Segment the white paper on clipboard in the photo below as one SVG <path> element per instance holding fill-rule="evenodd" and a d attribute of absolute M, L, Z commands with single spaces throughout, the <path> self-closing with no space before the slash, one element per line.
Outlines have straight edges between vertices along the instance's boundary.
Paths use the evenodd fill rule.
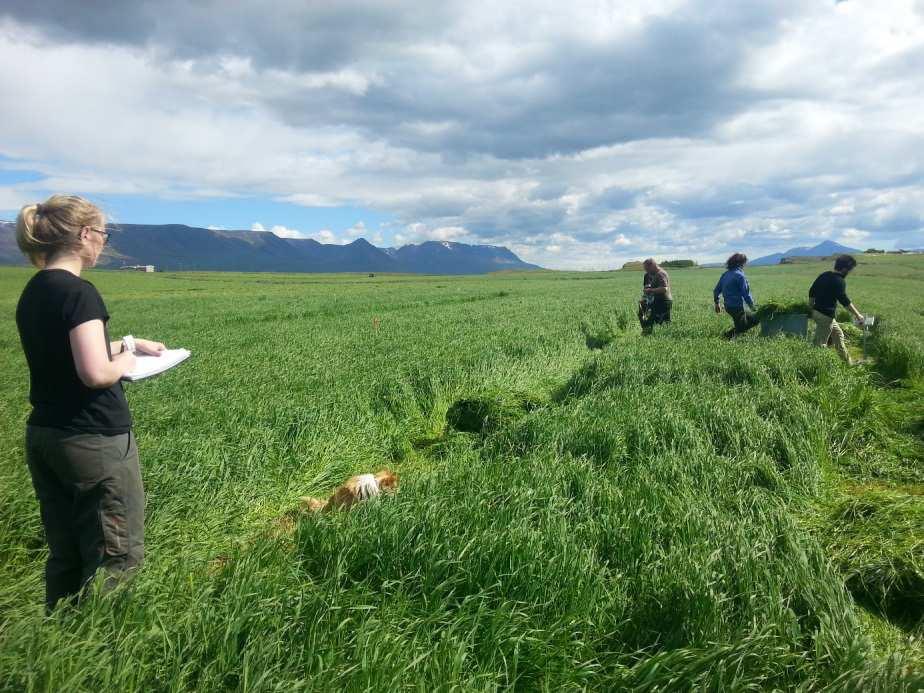
<path fill-rule="evenodd" d="M 168 349 L 161 352 L 159 356 L 136 354 L 136 366 L 131 372 L 124 375 L 123 379 L 127 381 L 136 381 L 156 375 L 172 368 L 189 358 L 191 352 L 186 349 Z"/>

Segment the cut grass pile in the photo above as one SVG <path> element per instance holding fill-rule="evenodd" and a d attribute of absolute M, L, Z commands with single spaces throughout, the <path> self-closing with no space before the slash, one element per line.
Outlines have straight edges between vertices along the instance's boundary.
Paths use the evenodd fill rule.
<path fill-rule="evenodd" d="M 499 688 L 573 690 L 914 690 L 920 687 L 921 508 L 921 387 L 913 357 L 924 338 L 924 292 L 912 292 L 912 310 L 890 312 L 893 266 L 879 276 L 863 266 L 851 278 L 851 293 L 863 308 L 889 317 L 882 366 L 847 369 L 833 352 L 792 340 L 718 340 L 728 321 L 710 312 L 711 272 L 674 272 L 675 320 L 644 339 L 618 317 L 637 297 L 637 275 L 560 275 L 463 278 L 366 279 L 232 275 L 95 276 L 120 329 L 192 348 L 194 358 L 168 375 L 130 388 L 148 494 L 147 564 L 130 586 L 46 621 L 41 615 L 42 544 L 36 506 L 20 456 L 27 380 L 10 325 L 2 327 L 0 439 L 7 461 L 0 474 L 0 688 L 21 690 L 491 690 Z M 402 475 L 400 494 L 342 513 L 305 516 L 289 537 L 265 531 L 300 495 L 322 495 L 348 475 L 388 466 Z M 811 281 L 820 268 L 800 265 L 749 272 L 754 290 L 780 292 Z M 588 353 L 587 333 L 601 336 L 605 325 L 613 339 Z M 0 280 L 23 283 L 27 273 L 0 275 Z M 195 303 L 175 298 L 195 289 Z"/>
<path fill-rule="evenodd" d="M 776 298 L 771 298 L 759 304 L 755 313 L 759 320 L 771 319 L 781 315 L 790 314 L 811 315 L 812 309 L 807 300 L 791 300 Z M 852 315 L 845 309 L 838 306 L 835 314 L 835 318 L 845 332 L 853 335 L 859 333 L 852 322 Z"/>
<path fill-rule="evenodd" d="M 759 304 L 755 313 L 758 319 L 763 320 L 770 319 L 778 315 L 789 314 L 793 313 L 797 314 L 810 315 L 811 308 L 806 300 L 790 300 L 771 298 Z"/>

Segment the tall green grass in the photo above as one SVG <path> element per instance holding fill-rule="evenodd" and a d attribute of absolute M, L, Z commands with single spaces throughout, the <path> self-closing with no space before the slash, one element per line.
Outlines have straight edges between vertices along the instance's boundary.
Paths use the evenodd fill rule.
<path fill-rule="evenodd" d="M 924 341 L 924 296 L 895 281 L 922 281 L 879 258 L 851 274 L 851 294 L 862 310 L 889 316 L 873 365 L 848 370 L 834 354 L 792 339 L 764 340 L 751 333 L 730 344 L 719 339 L 728 319 L 710 312 L 714 274 L 701 270 L 674 271 L 675 321 L 644 338 L 628 318 L 641 278 L 631 273 L 450 278 L 93 274 L 113 313 L 112 331 L 156 336 L 193 350 L 193 360 L 166 375 L 129 387 L 148 494 L 148 562 L 132 584 L 45 620 L 41 611 L 42 536 L 21 452 L 27 381 L 13 326 L 0 326 L 0 450 L 0 688 L 22 690 L 305 690 L 358 689 L 914 690 L 921 685 L 919 634 L 921 568 L 920 383 L 913 353 Z M 349 475 L 386 466 L 402 475 L 400 493 L 345 513 L 302 516 L 291 535 L 271 530 L 275 518 L 295 507 L 297 496 L 323 494 Z M 797 299 L 820 268 L 799 265 L 748 272 L 754 291 Z M 4 269 L 0 282 L 13 297 L 29 274 Z M 913 297 L 910 307 L 895 305 L 894 289 Z"/>

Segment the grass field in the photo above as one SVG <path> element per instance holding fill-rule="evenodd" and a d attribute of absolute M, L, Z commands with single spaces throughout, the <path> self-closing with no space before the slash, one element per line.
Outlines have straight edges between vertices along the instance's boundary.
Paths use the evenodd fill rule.
<path fill-rule="evenodd" d="M 42 613 L 43 542 L 37 506 L 22 455 L 29 380 L 12 316 L 29 269 L 0 268 L 0 687 L 10 690 L 479 690 L 508 689 L 916 690 L 923 685 L 924 540 L 924 256 L 863 256 L 848 285 L 859 310 L 883 317 L 874 364 L 847 369 L 833 352 L 790 339 L 763 340 L 755 332 L 730 344 L 719 338 L 731 321 L 711 311 L 711 291 L 719 270 L 674 270 L 674 323 L 642 338 L 633 313 L 642 277 L 637 272 L 516 274 L 476 277 L 89 273 L 112 313 L 111 335 L 130 333 L 189 348 L 194 358 L 167 375 L 126 386 L 135 421 L 147 494 L 147 560 L 130 586 L 47 620 Z M 304 495 L 324 495 L 347 476 L 384 467 L 402 475 L 399 495 L 340 514 L 304 517 L 289 534 L 274 522 Z M 749 270 L 757 301 L 801 299 L 821 265 L 803 264 Z"/>

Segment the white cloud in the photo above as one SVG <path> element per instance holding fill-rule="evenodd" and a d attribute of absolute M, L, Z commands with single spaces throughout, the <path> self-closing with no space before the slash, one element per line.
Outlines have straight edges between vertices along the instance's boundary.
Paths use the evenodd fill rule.
<path fill-rule="evenodd" d="M 840 236 L 838 240 L 842 243 L 845 244 L 859 243 L 865 239 L 869 238 L 870 234 L 869 232 L 853 228 L 848 228 Z"/>
<path fill-rule="evenodd" d="M 341 242 L 331 230 L 327 229 L 323 229 L 311 235 L 312 238 L 322 243 L 329 244 L 340 244 Z"/>
<path fill-rule="evenodd" d="M 467 237 L 469 234 L 465 228 L 456 226 L 446 226 L 433 229 L 425 235 L 432 240 L 445 241 L 458 240 Z"/>
<path fill-rule="evenodd" d="M 428 241 L 468 241 L 473 240 L 469 231 L 463 227 L 455 226 L 441 226 L 433 228 L 424 223 L 417 222 L 407 225 L 403 232 L 394 234 L 395 241 L 400 244 L 417 243 Z"/>
<path fill-rule="evenodd" d="M 344 236 L 348 238 L 353 238 L 353 239 L 366 236 L 368 232 L 363 221 L 360 220 L 351 227 L 344 231 Z"/>
<path fill-rule="evenodd" d="M 17 212 L 23 206 L 36 201 L 38 197 L 26 191 L 21 191 L 15 186 L 0 186 L 0 209 L 9 210 Z"/>
<path fill-rule="evenodd" d="M 343 242 L 329 229 L 323 229 L 311 232 L 287 227 L 285 225 L 275 224 L 268 231 L 281 238 L 300 239 L 313 239 L 326 244 L 340 244 Z M 257 231 L 266 231 L 264 225 L 256 221 L 252 226 L 250 230 Z"/>
<path fill-rule="evenodd" d="M 753 256 L 828 237 L 882 246 L 917 245 L 924 222 L 924 79 L 919 57 L 924 49 L 924 18 L 911 0 L 887 3 L 711 3 L 691 1 L 508 5 L 450 2 L 383 12 L 348 3 L 322 11 L 310 3 L 286 5 L 274 15 L 258 4 L 242 0 L 237 11 L 205 20 L 192 6 L 167 0 L 159 22 L 143 22 L 142 4 L 122 2 L 103 21 L 89 13 L 42 13 L 41 3 L 26 4 L 14 20 L 0 8 L 0 89 L 5 94 L 0 143 L 0 166 L 40 171 L 47 181 L 0 186 L 0 209 L 10 210 L 55 190 L 170 199 L 257 197 L 301 205 L 365 207 L 395 218 L 395 243 L 456 240 L 507 245 L 530 261 L 562 268 L 606 267 L 646 253 L 712 259 L 740 249 Z M 362 236 L 381 244 L 382 233 L 359 222 L 343 232 L 292 230 L 279 218 L 278 234 L 335 243 Z M 683 61 L 665 49 L 683 39 Z M 61 117 L 61 103 L 81 104 Z"/>
<path fill-rule="evenodd" d="M 274 234 L 282 238 L 307 238 L 308 235 L 296 229 L 291 229 L 281 225 L 275 225 L 269 230 Z"/>

